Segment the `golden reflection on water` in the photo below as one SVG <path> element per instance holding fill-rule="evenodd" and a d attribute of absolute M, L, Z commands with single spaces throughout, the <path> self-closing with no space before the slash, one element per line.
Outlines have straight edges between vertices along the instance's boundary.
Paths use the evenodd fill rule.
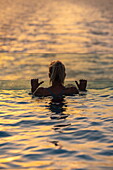
<path fill-rule="evenodd" d="M 1 97 L 0 105 L 2 105 L 0 121 L 1 125 L 0 127 L 0 131 L 6 132 L 11 136 L 3 137 L 1 139 L 1 144 L 4 144 L 2 149 L 6 151 L 0 157 L 1 165 L 7 169 L 11 169 L 15 165 L 19 166 L 20 169 L 24 168 L 37 169 L 54 169 L 56 168 L 69 170 L 67 169 L 83 168 L 90 169 L 91 166 L 94 169 L 99 169 L 99 167 L 112 167 L 113 158 L 107 155 L 99 155 L 98 152 L 106 150 L 111 146 L 111 142 L 106 142 L 106 140 L 111 140 L 109 128 L 113 126 L 109 120 L 112 115 L 111 108 L 112 100 L 110 98 L 112 92 L 106 89 L 102 89 L 100 93 L 98 90 L 91 90 L 86 95 L 80 96 L 66 97 L 64 104 L 60 105 L 51 104 L 50 98 L 42 99 L 32 98 L 28 94 L 26 90 L 5 90 L 1 91 L 0 97 Z M 106 137 L 102 136 L 103 142 L 99 137 L 98 131 L 102 135 L 109 135 Z M 64 108 L 58 114 L 58 110 L 54 107 Z M 90 134 L 92 138 L 96 137 L 101 140 L 91 140 Z M 108 95 L 108 97 L 101 97 L 101 95 Z M 107 110 L 106 105 L 109 104 L 109 108 Z M 52 106 L 55 109 L 51 109 Z M 97 123 L 94 125 L 91 123 Z M 83 158 L 85 154 L 86 158 Z"/>
<path fill-rule="evenodd" d="M 44 0 L 32 0 L 32 3 L 28 0 L 24 2 L 21 0 L 12 1 L 10 0 L 2 2 L 5 5 L 1 5 L 0 18 L 1 22 L 0 35 L 1 35 L 0 50 L 2 52 L 21 52 L 26 53 L 24 52 L 35 53 L 53 53 L 70 52 L 83 53 L 106 52 L 112 52 L 112 1 L 103 1 L 103 5 L 101 1 L 82 1 L 84 0 L 76 1 L 69 0 L 61 1 L 56 1 L 48 0 L 47 4 Z"/>
<path fill-rule="evenodd" d="M 0 80 L 24 80 L 29 80 L 33 78 L 38 78 L 42 80 L 49 81 L 48 72 L 48 67 L 51 61 L 54 60 L 60 60 L 65 64 L 67 76 L 66 74 L 66 81 L 72 81 L 82 79 L 87 79 L 88 81 L 95 80 L 113 80 L 113 73 L 112 75 L 113 69 L 113 59 L 112 61 L 113 55 L 111 54 L 96 54 L 98 55 L 92 54 L 64 54 L 60 54 L 62 53 L 56 54 L 50 54 L 45 53 L 41 54 L 27 54 L 22 53 L 18 54 L 0 54 L 0 72 L 1 72 L 0 76 Z M 19 84 L 19 81 L 18 81 L 17 85 L 21 86 L 22 81 Z M 30 85 L 30 80 L 28 84 Z M 23 87 L 25 83 L 26 82 L 24 82 Z"/>

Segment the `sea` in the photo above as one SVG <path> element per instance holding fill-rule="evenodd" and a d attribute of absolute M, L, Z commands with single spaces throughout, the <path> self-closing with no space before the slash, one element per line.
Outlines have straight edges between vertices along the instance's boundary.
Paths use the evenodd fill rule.
<path fill-rule="evenodd" d="M 13 170 L 19 169 L 20 170 L 79 170 L 113 170 L 113 11 L 113 1 L 111 0 L 33 0 L 0 0 L 0 169 Z M 80 94 L 64 97 L 64 101 L 60 102 L 53 102 L 51 97 L 44 97 L 40 98 L 30 95 L 31 89 L 31 79 L 36 78 L 45 83 L 41 86 L 47 87 L 50 86 L 48 74 L 48 66 L 52 60 L 60 60 L 65 64 L 66 70 L 66 77 L 65 84 L 71 84 L 75 85 L 75 80 L 85 79 L 88 81 L 87 92 L 80 92 Z"/>

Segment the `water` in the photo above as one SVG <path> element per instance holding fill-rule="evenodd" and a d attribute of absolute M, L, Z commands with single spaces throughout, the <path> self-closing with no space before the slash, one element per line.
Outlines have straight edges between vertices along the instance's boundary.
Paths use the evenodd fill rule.
<path fill-rule="evenodd" d="M 0 107 L 1 105 L 0 114 L 0 169 L 32 169 L 57 170 L 55 169 L 64 170 L 73 170 L 77 169 L 82 170 L 90 170 L 94 169 L 98 170 L 103 169 L 107 169 L 112 170 L 113 166 L 113 87 L 106 87 L 100 88 L 99 83 L 93 88 L 93 82 L 90 82 L 90 86 L 88 90 L 87 94 L 68 97 L 65 98 L 65 101 L 59 104 L 52 103 L 50 98 L 46 98 L 42 99 L 34 98 L 28 95 L 29 89 L 19 90 L 18 87 L 14 91 L 10 86 L 10 90 L 0 90 Z"/>
<path fill-rule="evenodd" d="M 113 28 L 113 0 L 96 0 L 79 0 L 79 2 L 76 0 L 47 0 L 49 1 L 41 0 L 26 0 L 27 1 L 19 0 L 1 0 L 0 5 L 0 169 L 6 169 L 10 170 L 21 169 L 68 170 L 94 170 L 113 169 Z M 88 79 L 88 93 L 69 97 L 65 97 L 64 103 L 52 103 L 49 97 L 40 99 L 27 95 L 30 91 L 30 79 L 38 77 L 41 81 L 45 79 L 44 86 L 49 86 L 48 70 L 48 66 L 51 61 L 60 59 L 66 66 L 66 83 L 71 83 L 82 78 Z"/>
<path fill-rule="evenodd" d="M 55 52 L 60 53 L 64 52 L 85 53 L 113 53 L 113 7 L 113 1 L 111 0 L 65 0 L 59 1 L 61 0 L 31 0 L 25 0 L 27 1 L 19 0 L 1 0 L 0 9 L 0 52 L 3 53 L 8 52 L 13 53 L 11 52 L 19 53 L 17 52 L 36 53 L 51 53 Z"/>
<path fill-rule="evenodd" d="M 56 170 L 56 169 L 63 170 L 88 170 L 113 169 L 113 63 L 113 54 L 83 54 L 17 54 L 1 54 L 1 58 L 0 93 L 0 169 L 33 169 Z M 88 93 L 69 97 L 70 96 L 65 97 L 64 103 L 52 103 L 49 97 L 40 99 L 38 98 L 33 98 L 28 94 L 30 91 L 30 78 L 38 77 L 41 80 L 45 80 L 44 86 L 49 85 L 48 72 L 48 63 L 54 59 L 61 59 L 65 63 L 67 75 L 66 83 L 72 83 L 80 78 L 86 78 L 88 81 Z"/>
<path fill-rule="evenodd" d="M 62 54 L 34 54 L 29 54 L 24 53 L 18 54 L 8 54 L 10 53 L 5 54 L 1 53 L 3 54 L 0 54 L 0 80 L 24 80 L 22 79 L 29 80 L 37 77 L 41 80 L 44 80 L 49 81 L 48 74 L 48 67 L 51 61 L 54 60 L 60 60 L 65 64 L 66 68 L 66 74 L 67 72 L 66 80 L 71 81 L 78 80 L 82 78 L 84 78 L 88 80 L 89 81 L 105 81 L 106 83 L 113 80 L 113 54 Z"/>

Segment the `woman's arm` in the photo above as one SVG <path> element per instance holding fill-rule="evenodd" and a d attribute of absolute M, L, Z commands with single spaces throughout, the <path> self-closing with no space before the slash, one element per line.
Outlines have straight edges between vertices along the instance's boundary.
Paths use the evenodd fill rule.
<path fill-rule="evenodd" d="M 36 93 L 36 91 L 37 91 L 39 86 L 43 83 L 45 82 L 43 81 L 39 82 L 39 79 L 31 79 L 31 90 L 32 94 Z"/>

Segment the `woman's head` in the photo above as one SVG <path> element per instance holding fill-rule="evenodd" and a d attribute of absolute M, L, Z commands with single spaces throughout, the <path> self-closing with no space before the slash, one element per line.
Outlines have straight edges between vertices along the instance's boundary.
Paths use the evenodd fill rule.
<path fill-rule="evenodd" d="M 50 82 L 55 83 L 53 82 L 58 82 L 62 84 L 64 83 L 64 80 L 66 75 L 65 71 L 65 67 L 63 63 L 60 61 L 52 61 L 49 66 L 49 72 Z"/>

